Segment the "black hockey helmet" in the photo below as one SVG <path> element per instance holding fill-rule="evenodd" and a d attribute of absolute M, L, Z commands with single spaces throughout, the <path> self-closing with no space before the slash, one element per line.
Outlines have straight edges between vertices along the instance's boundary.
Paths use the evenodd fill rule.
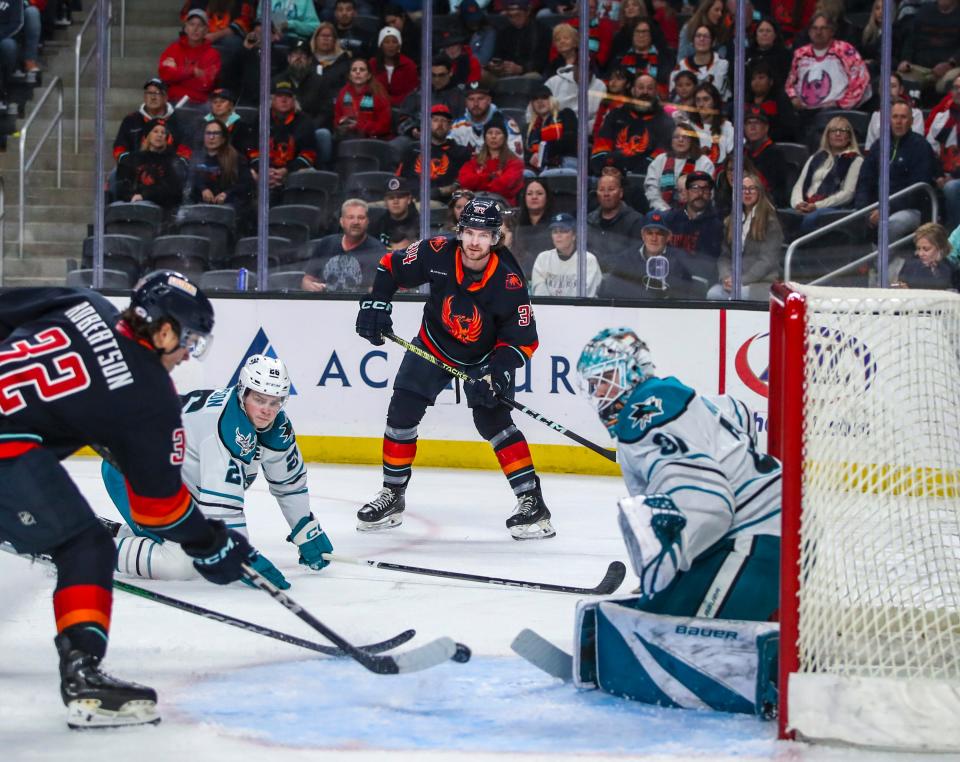
<path fill-rule="evenodd" d="M 458 233 L 461 234 L 465 228 L 471 228 L 491 231 L 493 237 L 492 244 L 496 245 L 499 240 L 504 218 L 496 201 L 492 199 L 480 199 L 474 198 L 468 202 L 461 212 L 458 225 Z"/>
<path fill-rule="evenodd" d="M 207 349 L 214 324 L 214 314 L 212 304 L 195 283 L 180 273 L 170 270 L 161 270 L 147 274 L 135 285 L 131 298 L 131 306 L 136 314 L 149 324 L 170 321 L 180 332 L 180 347 L 190 347 L 193 355 L 199 357 Z"/>

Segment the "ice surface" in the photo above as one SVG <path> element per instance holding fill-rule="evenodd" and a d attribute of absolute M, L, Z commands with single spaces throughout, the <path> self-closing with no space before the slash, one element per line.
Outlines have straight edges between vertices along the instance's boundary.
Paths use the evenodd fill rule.
<path fill-rule="evenodd" d="M 46 569 L 0 553 L 0 654 L 0 746 L 4 760 L 114 759 L 135 762 L 175 759 L 234 760 L 368 759 L 489 760 L 549 758 L 659 760 L 705 759 L 822 760 L 860 761 L 907 758 L 852 750 L 835 750 L 775 741 L 775 725 L 747 717 L 646 707 L 593 692 L 581 693 L 543 674 L 513 655 L 508 646 L 519 630 L 529 626 L 569 651 L 575 596 L 496 587 L 335 563 L 319 574 L 297 565 L 295 548 L 283 540 L 289 530 L 261 479 L 248 492 L 248 519 L 252 541 L 292 581 L 291 595 L 329 626 L 356 643 L 371 642 L 415 626 L 418 637 L 400 651 L 444 634 L 470 645 L 475 657 L 467 666 L 452 663 L 407 676 L 376 676 L 349 660 L 335 660 L 119 592 L 115 596 L 111 644 L 105 666 L 112 673 L 158 689 L 164 722 L 156 728 L 80 733 L 67 731 L 59 695 L 50 596 L 55 580 Z M 378 467 L 312 465 L 309 472 L 313 509 L 341 555 L 585 587 L 597 584 L 611 560 L 628 561 L 615 522 L 615 500 L 624 491 L 620 479 L 546 474 L 541 479 L 559 536 L 548 541 L 513 542 L 503 524 L 515 501 L 500 473 L 418 468 L 408 492 L 404 525 L 388 532 L 359 534 L 354 529 L 356 509 L 380 487 Z M 201 581 L 169 583 L 133 580 L 137 584 L 315 641 L 323 639 L 260 591 L 236 585 L 221 589 Z M 118 519 L 100 483 L 98 460 L 73 459 L 66 464 L 97 512 Z M 622 593 L 636 582 L 629 573 Z"/>

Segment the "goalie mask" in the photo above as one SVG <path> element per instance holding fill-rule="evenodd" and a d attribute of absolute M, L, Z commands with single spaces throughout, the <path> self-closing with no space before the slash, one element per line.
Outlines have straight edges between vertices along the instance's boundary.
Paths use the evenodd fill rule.
<path fill-rule="evenodd" d="M 241 408 L 243 408 L 247 391 L 254 391 L 267 396 L 279 398 L 281 402 L 281 409 L 288 399 L 291 383 L 283 361 L 260 354 L 250 356 L 238 375 L 237 391 Z"/>
<path fill-rule="evenodd" d="M 638 385 L 655 374 L 656 369 L 647 345 L 629 328 L 603 329 L 582 350 L 577 366 L 581 388 L 596 409 L 601 420 L 612 435 L 619 412 L 623 407 L 630 392 Z"/>

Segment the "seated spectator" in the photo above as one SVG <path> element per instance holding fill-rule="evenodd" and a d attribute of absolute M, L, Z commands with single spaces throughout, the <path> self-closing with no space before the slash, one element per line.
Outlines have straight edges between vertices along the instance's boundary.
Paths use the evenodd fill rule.
<path fill-rule="evenodd" d="M 442 53 L 434 57 L 431 68 L 431 106 L 443 106 L 453 115 L 458 117 L 466 111 L 466 101 L 464 90 L 452 83 L 452 63 L 446 54 Z M 418 142 L 420 138 L 421 99 L 419 90 L 414 90 L 405 99 L 400 107 L 397 119 L 397 134 Z"/>
<path fill-rule="evenodd" d="M 948 229 L 960 225 L 960 125 L 960 74 L 953 81 L 950 97 L 951 101 L 949 106 L 932 116 L 926 138 L 939 158 L 942 172 L 936 179 L 937 186 L 942 189 L 946 200 L 945 220 Z"/>
<path fill-rule="evenodd" d="M 723 167 L 734 147 L 734 131 L 732 123 L 724 115 L 721 95 L 715 86 L 709 83 L 699 83 L 695 90 L 694 99 L 697 110 L 691 116 L 691 120 L 700 137 L 701 149 L 718 170 Z"/>
<path fill-rule="evenodd" d="M 589 26 L 588 43 L 591 64 L 598 71 L 605 71 L 611 62 L 611 55 L 613 39 L 617 31 L 617 27 L 614 22 L 598 13 L 598 0 L 588 0 L 590 24 Z M 569 23 L 579 34 L 579 3 L 575 3 Z"/>
<path fill-rule="evenodd" d="M 338 95 L 334 107 L 334 132 L 338 140 L 353 138 L 372 138 L 385 139 L 391 137 L 392 125 L 392 116 L 390 102 L 380 83 L 373 79 L 368 63 L 364 60 L 353 60 L 350 65 L 349 79 Z"/>
<path fill-rule="evenodd" d="M 569 109 L 578 116 L 578 93 L 579 67 L 575 64 L 560 67 L 557 73 L 547 79 L 545 83 L 556 99 L 561 109 Z M 588 116 L 587 123 L 588 129 L 592 129 L 596 122 L 596 117 L 603 97 L 606 91 L 606 87 L 600 78 L 591 73 L 587 99 L 588 103 Z"/>
<path fill-rule="evenodd" d="M 662 212 L 654 210 L 641 219 L 640 246 L 633 245 L 622 248 L 614 257 L 597 293 L 598 298 L 628 298 L 639 299 L 694 298 L 702 297 L 703 289 L 694 281 L 690 272 L 686 269 L 683 254 L 669 245 L 670 231 Z"/>
<path fill-rule="evenodd" d="M 533 75 L 540 76 L 540 72 L 545 72 L 551 41 L 551 34 L 544 25 L 538 23 L 532 14 L 528 0 L 505 0 L 503 13 L 508 23 L 497 31 L 493 56 L 485 68 L 494 77 Z"/>
<path fill-rule="evenodd" d="M 343 50 L 349 53 L 353 60 L 368 60 L 375 52 L 370 34 L 357 23 L 357 8 L 354 0 L 336 0 L 334 7 L 333 17 L 336 35 Z"/>
<path fill-rule="evenodd" d="M 382 13 L 383 25 L 395 28 L 401 33 L 401 52 L 415 62 L 421 61 L 421 28 L 412 18 L 402 4 L 389 3 L 384 5 Z"/>
<path fill-rule="evenodd" d="M 487 65 L 493 56 L 497 33 L 493 26 L 489 23 L 487 15 L 481 8 L 477 0 L 464 0 L 460 4 L 458 10 L 461 25 L 467 36 L 466 46 L 469 46 L 474 56 L 482 67 Z"/>
<path fill-rule="evenodd" d="M 296 111 L 293 85 L 289 81 L 279 80 L 272 86 L 268 167 L 270 195 L 270 204 L 279 203 L 289 174 L 301 170 L 314 168 L 317 156 L 314 132 L 308 118 Z M 258 179 L 261 164 L 259 150 L 250 162 L 254 180 Z"/>
<path fill-rule="evenodd" d="M 686 203 L 684 207 L 666 212 L 664 216 L 667 226 L 671 229 L 670 245 L 681 251 L 685 268 L 700 285 L 703 294 L 718 280 L 717 263 L 721 252 L 722 224 L 711 203 L 711 198 L 715 183 L 710 174 L 695 172 L 686 176 Z"/>
<path fill-rule="evenodd" d="M 383 88 L 389 97 L 391 105 L 399 107 L 410 93 L 418 89 L 419 77 L 417 64 L 412 60 L 400 52 L 401 44 L 401 33 L 392 27 L 383 27 L 378 34 L 378 49 L 376 55 L 369 60 L 369 66 L 374 78 Z"/>
<path fill-rule="evenodd" d="M 377 225 L 367 230 L 370 236 L 378 239 L 387 248 L 390 244 L 392 236 L 397 229 L 420 231 L 420 216 L 416 206 L 413 202 L 414 188 L 412 183 L 408 179 L 401 177 L 391 177 L 387 182 L 384 194 L 384 204 L 388 213 L 381 217 Z"/>
<path fill-rule="evenodd" d="M 717 174 L 713 196 L 714 208 L 722 220 L 731 214 L 735 197 L 738 205 L 743 192 L 734 194 L 733 189 L 734 171 L 733 162 L 727 162 L 722 171 Z M 743 176 L 750 174 L 757 175 L 757 171 L 749 156 L 745 155 L 743 161 Z M 682 188 L 681 203 L 686 204 L 685 188 Z M 677 188 L 684 183 L 686 177 L 681 177 Z"/>
<path fill-rule="evenodd" d="M 613 166 L 623 172 L 645 173 L 650 162 L 655 155 L 669 147 L 673 134 L 674 120 L 664 112 L 658 97 L 656 80 L 648 74 L 641 74 L 636 78 L 632 90 L 632 100 L 620 108 L 612 111 L 606 117 L 595 142 L 590 162 L 591 174 L 599 175 L 604 166 Z"/>
<path fill-rule="evenodd" d="M 240 83 L 243 48 L 243 40 L 253 29 L 255 4 L 242 0 L 185 0 L 180 15 L 182 24 L 186 22 L 189 11 L 196 9 L 203 10 L 207 15 L 208 28 L 205 39 L 219 52 L 221 62 L 219 83 L 234 90 Z"/>
<path fill-rule="evenodd" d="M 679 71 L 689 71 L 695 74 L 700 82 L 712 83 L 721 94 L 723 100 L 729 97 L 730 80 L 729 75 L 729 65 L 726 59 L 720 57 L 714 50 L 713 32 L 707 25 L 702 25 L 696 29 L 694 37 L 694 51 L 692 55 L 679 59 L 671 74 L 670 87 L 672 91 L 674 78 Z"/>
<path fill-rule="evenodd" d="M 504 119 L 493 103 L 489 88 L 476 82 L 466 89 L 466 109 L 462 117 L 455 120 L 450 134 L 451 138 L 474 153 L 482 147 L 484 140 L 484 127 L 491 119 L 498 117 L 504 125 L 507 132 L 508 146 L 516 156 L 523 156 L 523 139 L 518 126 L 513 118 Z"/>
<path fill-rule="evenodd" d="M 960 225 L 949 235 L 950 252 L 948 256 L 951 263 L 956 267 L 960 268 Z"/>
<path fill-rule="evenodd" d="M 242 120 L 235 110 L 236 96 L 233 92 L 225 88 L 217 88 L 212 91 L 209 104 L 210 112 L 204 116 L 203 124 L 207 124 L 216 119 L 223 123 L 227 130 L 229 142 L 248 163 L 258 151 L 257 126 Z M 202 132 L 198 140 L 194 140 L 197 148 L 202 148 L 205 142 Z"/>
<path fill-rule="evenodd" d="M 759 60 L 755 63 L 751 63 L 747 71 L 747 78 L 749 89 L 745 96 L 747 104 L 761 109 L 767 114 L 770 125 L 770 135 L 776 142 L 793 142 L 797 137 L 796 115 L 792 104 L 786 96 L 782 86 L 776 83 L 768 61 Z"/>
<path fill-rule="evenodd" d="M 652 23 L 646 19 L 640 19 L 634 26 L 631 45 L 625 52 L 616 59 L 616 66 L 627 69 L 634 78 L 641 73 L 648 73 L 656 79 L 660 96 L 665 99 L 668 95 L 670 90 L 670 75 L 674 67 L 673 55 L 669 49 L 660 49 L 654 43 Z"/>
<path fill-rule="evenodd" d="M 183 202 L 183 181 L 178 159 L 168 142 L 169 137 L 164 119 L 155 119 L 145 124 L 140 150 L 124 155 L 118 165 L 116 193 L 118 200 L 130 202 L 150 202 L 159 206 L 169 215 Z"/>
<path fill-rule="evenodd" d="M 679 71 L 673 79 L 673 84 L 668 103 L 664 108 L 675 120 L 682 119 L 692 119 L 697 110 L 695 103 L 695 93 L 699 82 L 695 74 L 689 71 Z"/>
<path fill-rule="evenodd" d="M 713 176 L 715 169 L 711 161 L 701 153 L 698 133 L 687 123 L 682 122 L 677 124 L 674 130 L 670 149 L 656 156 L 648 167 L 644 184 L 644 190 L 650 209 L 664 212 L 675 206 L 679 206 L 676 194 L 678 179 L 695 171 L 708 173 Z"/>
<path fill-rule="evenodd" d="M 526 274 L 529 278 L 536 255 L 549 247 L 551 242 L 549 222 L 554 213 L 553 206 L 553 198 L 548 186 L 539 178 L 533 177 L 527 179 L 519 197 L 519 213 L 517 217 L 517 227 L 513 245 L 511 249 Z"/>
<path fill-rule="evenodd" d="M 45 4 L 42 0 L 17 0 L 20 4 L 20 8 L 12 8 L 12 3 L 0 5 L 0 66 L 4 83 L 21 78 L 28 84 L 35 84 L 41 68 L 39 60 L 42 31 L 42 11 Z"/>
<path fill-rule="evenodd" d="M 292 46 L 299 41 L 308 41 L 319 23 L 319 19 L 312 0 L 271 0 L 271 22 L 276 25 L 282 39 L 287 45 Z M 257 19 L 262 18 L 262 10 L 258 10 Z"/>
<path fill-rule="evenodd" d="M 889 168 L 889 191 L 891 195 L 918 182 L 933 184 L 938 173 L 936 156 L 926 140 L 912 131 L 912 107 L 907 101 L 901 99 L 891 105 L 891 132 Z M 893 243 L 908 235 L 921 223 L 921 211 L 911 206 L 918 200 L 913 197 L 890 200 L 889 241 Z M 862 209 L 877 202 L 880 158 L 878 149 L 868 153 L 861 168 L 854 199 L 855 208 Z M 868 227 L 874 230 L 879 226 L 879 209 L 874 209 L 868 217 Z"/>
<path fill-rule="evenodd" d="M 755 106 L 751 106 L 747 108 L 744 120 L 745 146 L 744 144 L 745 155 L 749 157 L 756 169 L 756 174 L 777 206 L 787 206 L 791 189 L 784 185 L 783 158 L 779 149 L 769 135 L 769 117 L 764 110 Z"/>
<path fill-rule="evenodd" d="M 779 277 L 784 236 L 775 209 L 758 176 L 745 174 L 742 187 L 743 209 L 741 277 L 741 296 L 742 300 L 768 301 L 770 285 Z M 707 299 L 733 299 L 732 263 L 733 241 L 733 219 L 729 215 L 725 221 L 722 252 L 718 264 L 719 282 L 712 286 L 707 293 Z"/>
<path fill-rule="evenodd" d="M 771 15 L 777 23 L 782 32 L 785 42 L 788 47 L 794 46 L 795 40 L 811 23 L 813 14 L 818 8 L 818 0 L 771 0 Z"/>
<path fill-rule="evenodd" d="M 144 101 L 139 109 L 126 115 L 119 126 L 113 145 L 113 158 L 118 162 L 125 156 L 140 150 L 146 125 L 156 120 L 163 120 L 166 127 L 169 143 L 179 157 L 185 160 L 189 160 L 191 149 L 189 137 L 181 134 L 175 111 L 167 100 L 167 85 L 159 78 L 150 78 L 144 85 Z"/>
<path fill-rule="evenodd" d="M 643 0 L 624 0 L 620 5 L 619 17 L 616 21 L 618 27 L 611 46 L 611 60 L 616 61 L 630 49 L 633 43 L 633 36 L 636 25 L 642 20 L 649 20 L 648 10 Z M 658 48 L 668 48 L 658 29 L 658 39 L 654 41 Z"/>
<path fill-rule="evenodd" d="M 621 66 L 614 66 L 609 75 L 606 86 L 606 91 L 600 104 L 593 124 L 592 138 L 595 142 L 606 115 L 612 110 L 620 107 L 629 100 L 634 77 L 627 69 Z"/>
<path fill-rule="evenodd" d="M 635 247 L 643 221 L 643 216 L 624 201 L 624 177 L 615 167 L 604 168 L 597 184 L 596 193 L 598 208 L 588 214 L 588 248 L 596 254 L 602 270 L 607 271 L 619 253 Z"/>
<path fill-rule="evenodd" d="M 483 133 L 484 146 L 462 167 L 458 176 L 458 182 L 461 187 L 477 193 L 495 193 L 502 197 L 509 206 L 515 206 L 518 193 L 523 185 L 523 162 L 507 145 L 507 128 L 502 116 L 496 113 L 484 126 Z"/>
<path fill-rule="evenodd" d="M 792 63 L 792 54 L 785 44 L 779 27 L 771 17 L 763 17 L 755 26 L 753 32 L 750 36 L 746 66 L 751 72 L 756 72 L 758 65 L 762 62 L 766 64 L 768 73 L 772 81 L 770 89 L 775 93 L 780 93 L 787 79 Z"/>
<path fill-rule="evenodd" d="M 452 113 L 444 104 L 437 104 L 432 107 L 431 116 L 431 152 L 430 159 L 431 199 L 447 202 L 458 188 L 457 179 L 460 169 L 471 157 L 471 151 L 448 137 L 452 127 Z M 402 160 L 397 170 L 398 175 L 407 178 L 419 186 L 419 178 L 422 173 L 420 142 L 412 142 L 406 149 Z"/>
<path fill-rule="evenodd" d="M 455 86 L 467 87 L 481 81 L 482 73 L 482 68 L 469 45 L 466 34 L 457 29 L 448 29 L 440 32 L 434 43 L 434 50 L 438 50 L 445 54 L 451 61 L 451 81 Z"/>
<path fill-rule="evenodd" d="M 898 66 L 898 72 L 920 82 L 922 87 L 942 95 L 950 88 L 952 82 L 960 73 L 960 4 L 959 0 L 938 0 L 922 4 L 917 10 L 903 47 L 903 59 Z"/>
<path fill-rule="evenodd" d="M 342 232 L 325 236 L 317 242 L 305 267 L 305 274 L 300 285 L 304 290 L 314 292 L 365 292 L 370 289 L 380 260 L 386 252 L 386 247 L 376 238 L 368 235 L 368 205 L 364 200 L 354 198 L 345 200 L 341 207 L 340 225 Z"/>
<path fill-rule="evenodd" d="M 308 118 L 314 130 L 318 156 L 316 165 L 328 168 L 332 160 L 333 147 L 332 142 L 333 101 L 334 95 L 328 88 L 321 75 L 317 73 L 318 66 L 314 64 L 312 52 L 307 42 L 298 39 L 290 46 L 287 56 L 287 68 L 277 77 L 275 81 L 287 81 L 293 85 L 296 99 L 301 115 Z"/>
<path fill-rule="evenodd" d="M 960 272 L 949 258 L 951 248 L 945 227 L 935 223 L 927 223 L 918 227 L 914 234 L 915 248 L 914 256 L 902 264 L 896 282 L 890 284 L 895 287 L 919 289 L 947 289 L 955 291 L 960 287 Z"/>
<path fill-rule="evenodd" d="M 181 33 L 178 40 L 167 47 L 160 56 L 158 68 L 159 76 L 167 85 L 170 98 L 177 104 L 185 95 L 189 102 L 195 104 L 205 104 L 214 86 L 220 71 L 221 63 L 220 55 L 206 38 L 208 27 L 206 13 L 202 10 L 194 9 L 189 11 Z"/>
<path fill-rule="evenodd" d="M 836 23 L 824 12 L 816 12 L 813 17 L 809 29 L 811 42 L 795 50 L 785 90 L 799 116 L 807 122 L 812 121 L 812 115 L 823 109 L 856 109 L 872 96 L 869 72 L 856 49 L 848 43 L 835 39 Z"/>
<path fill-rule="evenodd" d="M 253 30 L 244 38 L 240 65 L 242 72 L 241 82 L 237 87 L 236 91 L 241 101 L 251 103 L 259 103 L 260 92 L 261 25 L 258 19 L 254 24 Z M 271 23 L 271 73 L 279 73 L 287 66 L 286 49 L 281 43 L 281 36 L 275 24 Z"/>
<path fill-rule="evenodd" d="M 869 18 L 861 33 L 856 45 L 870 72 L 871 76 L 877 76 L 880 71 L 883 21 L 883 0 L 874 0 Z M 897 18 L 897 5 L 896 0 L 892 0 L 891 5 L 894 18 L 892 29 L 892 60 L 895 67 L 901 58 L 905 29 L 906 25 Z"/>
<path fill-rule="evenodd" d="M 216 118 L 203 122 L 203 149 L 194 155 L 189 193 L 190 202 L 233 206 L 241 214 L 249 207 L 254 191 L 250 169 L 246 159 L 229 143 L 229 133 L 226 124 Z"/>
<path fill-rule="evenodd" d="M 707 26 L 711 34 L 711 38 L 715 42 L 718 54 L 724 59 L 728 58 L 730 52 L 727 48 L 733 21 L 726 7 L 724 0 L 701 0 L 693 14 L 680 30 L 677 52 L 678 61 L 695 54 L 696 48 L 696 31 L 703 26 Z"/>
<path fill-rule="evenodd" d="M 891 75 L 890 88 L 890 98 L 892 103 L 898 98 L 906 101 L 912 105 L 912 130 L 924 136 L 924 120 L 923 113 L 915 105 L 903 85 L 903 78 L 897 71 Z M 872 149 L 879 137 L 880 119 L 880 113 L 879 109 L 872 113 L 869 123 L 863 150 L 868 151 Z"/>
<path fill-rule="evenodd" d="M 527 109 L 526 118 L 527 125 L 524 137 L 524 158 L 527 167 L 535 173 L 561 168 L 575 171 L 577 166 L 577 118 L 575 113 L 567 108 L 561 109 L 558 102 L 545 84 L 534 91 Z"/>
<path fill-rule="evenodd" d="M 856 137 L 848 120 L 843 117 L 834 117 L 827 124 L 821 138 L 819 150 L 807 160 L 791 193 L 790 206 L 805 216 L 801 224 L 801 234 L 814 230 L 821 211 L 848 208 L 853 201 L 863 161 Z"/>
<path fill-rule="evenodd" d="M 558 69 L 575 64 L 578 56 L 579 34 L 578 30 L 569 23 L 562 22 L 554 26 L 552 33 L 552 46 L 550 50 L 548 62 L 543 74 L 547 79 L 557 73 Z"/>
<path fill-rule="evenodd" d="M 679 31 L 680 25 L 676 11 L 667 0 L 651 0 L 653 19 L 664 41 L 664 47 L 675 50 L 679 47 Z"/>
<path fill-rule="evenodd" d="M 468 190 L 460 190 L 453 193 L 448 204 L 448 210 L 443 229 L 450 234 L 454 234 L 458 232 L 460 215 L 469 201 L 475 198 L 475 194 Z"/>
<path fill-rule="evenodd" d="M 342 48 L 333 23 L 321 22 L 311 37 L 310 48 L 313 55 L 313 69 L 320 78 L 325 92 L 329 95 L 328 100 L 331 104 L 335 96 L 346 83 L 348 77 L 351 59 L 351 54 Z M 331 119 L 332 123 L 332 106 L 330 106 Z"/>
<path fill-rule="evenodd" d="M 553 248 L 542 251 L 536 256 L 529 282 L 530 295 L 535 296 L 572 297 L 578 296 L 579 270 L 579 253 L 576 241 L 576 220 L 571 214 L 560 213 L 550 218 L 549 227 L 552 238 Z M 596 258 L 591 252 L 586 252 L 586 271 L 585 296 L 590 299 L 595 296 L 601 280 L 601 272 Z"/>

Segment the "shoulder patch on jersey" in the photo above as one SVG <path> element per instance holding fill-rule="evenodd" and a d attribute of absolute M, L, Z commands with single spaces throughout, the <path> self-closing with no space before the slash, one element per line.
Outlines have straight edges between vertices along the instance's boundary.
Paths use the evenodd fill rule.
<path fill-rule="evenodd" d="M 508 129 L 512 130 L 515 133 L 520 133 L 520 129 L 516 120 L 512 117 L 507 119 L 507 123 Z"/>
<path fill-rule="evenodd" d="M 636 442 L 642 439 L 650 430 L 658 428 L 678 418 L 685 412 L 696 395 L 693 389 L 684 385 L 675 378 L 650 378 L 634 389 L 618 418 L 616 429 L 618 441 L 629 443 Z"/>
<path fill-rule="evenodd" d="M 237 428 L 235 432 L 235 442 L 240 451 L 239 454 L 241 458 L 253 451 L 256 445 L 256 438 L 253 434 L 241 432 L 240 428 Z"/>
<path fill-rule="evenodd" d="M 264 432 L 258 432 L 259 441 L 265 447 L 271 450 L 278 451 L 285 451 L 295 444 L 295 434 L 292 424 L 290 420 L 282 410 L 278 415 L 270 429 Z"/>
<path fill-rule="evenodd" d="M 663 403 L 661 399 L 655 396 L 651 396 L 641 401 L 629 403 L 626 413 L 636 426 L 643 427 L 648 426 L 655 417 L 663 414 Z"/>
<path fill-rule="evenodd" d="M 523 288 L 523 284 L 521 279 L 516 273 L 508 273 L 505 282 L 505 288 L 508 290 L 518 290 Z"/>
<path fill-rule="evenodd" d="M 429 239 L 429 244 L 431 248 L 435 253 L 439 253 L 447 242 L 447 238 L 443 236 L 437 236 Z"/>
<path fill-rule="evenodd" d="M 236 394 L 231 392 L 220 416 L 218 423 L 218 435 L 223 445 L 233 457 L 248 465 L 252 462 L 256 452 L 257 436 L 255 428 L 241 408 Z M 231 391 L 236 387 L 230 387 Z"/>

